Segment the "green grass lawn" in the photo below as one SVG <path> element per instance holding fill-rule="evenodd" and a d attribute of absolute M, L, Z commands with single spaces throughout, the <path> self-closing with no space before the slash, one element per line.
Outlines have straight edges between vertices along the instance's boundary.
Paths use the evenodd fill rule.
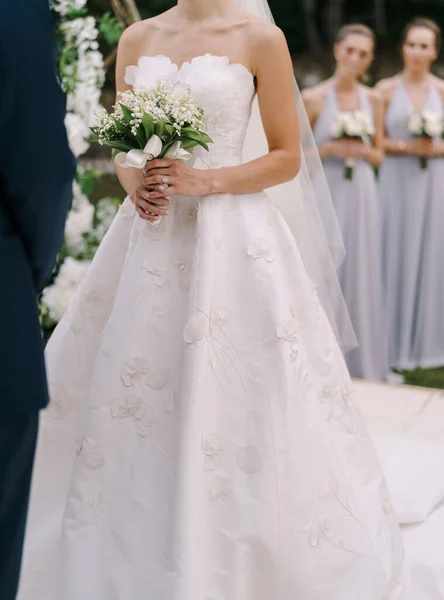
<path fill-rule="evenodd" d="M 444 389 L 444 366 L 433 369 L 423 369 L 419 368 L 412 371 L 405 371 L 399 372 L 404 376 L 406 384 L 425 387 Z"/>

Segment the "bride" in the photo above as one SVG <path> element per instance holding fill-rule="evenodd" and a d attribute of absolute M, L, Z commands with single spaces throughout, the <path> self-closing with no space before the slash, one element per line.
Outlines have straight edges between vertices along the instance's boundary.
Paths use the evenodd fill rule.
<path fill-rule="evenodd" d="M 79 291 L 48 345 L 47 360 L 52 402 L 42 418 L 20 600 L 392 600 L 401 596 L 402 548 L 387 489 L 353 393 L 338 342 L 302 251 L 281 213 L 263 190 L 294 179 L 300 168 L 299 189 L 303 189 L 308 177 L 305 156 L 301 156 L 292 64 L 283 35 L 266 17 L 268 7 L 259 1 L 179 0 L 176 7 L 158 17 L 132 26 L 124 33 L 118 51 L 117 90 L 139 85 L 153 86 L 159 78 L 190 87 L 195 101 L 205 109 L 205 129 L 214 141 L 209 152 L 197 152 L 190 163 L 157 159 L 143 172 L 121 168 L 119 178 L 128 194 Z M 243 164 L 242 150 L 256 94 L 269 150 L 261 157 Z"/>

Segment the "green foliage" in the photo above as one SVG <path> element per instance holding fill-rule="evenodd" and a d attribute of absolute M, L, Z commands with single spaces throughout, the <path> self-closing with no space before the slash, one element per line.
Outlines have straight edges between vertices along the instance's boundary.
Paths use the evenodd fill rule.
<path fill-rule="evenodd" d="M 88 9 L 86 8 L 80 8 L 82 9 L 78 9 L 70 10 L 69 13 L 68 18 L 70 19 L 74 19 L 87 16 L 88 14 Z"/>
<path fill-rule="evenodd" d="M 118 43 L 123 32 L 123 27 L 109 11 L 104 13 L 99 23 L 98 27 L 99 31 L 108 45 L 111 46 L 115 45 Z"/>
<path fill-rule="evenodd" d="M 144 113 L 142 120 L 142 124 L 144 128 L 146 137 L 146 139 L 150 139 L 154 134 L 155 130 L 154 122 L 152 116 L 147 113 Z"/>
<path fill-rule="evenodd" d="M 76 177 L 78 183 L 83 194 L 90 199 L 96 186 L 99 181 L 101 176 L 97 171 L 90 169 L 86 170 L 78 170 Z"/>

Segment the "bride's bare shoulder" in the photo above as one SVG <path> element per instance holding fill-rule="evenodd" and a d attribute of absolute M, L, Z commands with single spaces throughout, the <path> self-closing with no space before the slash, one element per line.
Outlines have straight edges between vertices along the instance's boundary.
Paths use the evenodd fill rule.
<path fill-rule="evenodd" d="M 245 31 L 252 45 L 257 48 L 263 49 L 267 47 L 285 44 L 286 45 L 285 35 L 279 27 L 273 23 L 267 20 L 250 14 L 251 13 L 244 12 L 245 18 Z"/>
<path fill-rule="evenodd" d="M 271 22 L 243 11 L 244 18 L 243 25 L 243 36 L 247 54 L 248 53 L 253 72 L 257 73 L 262 65 L 267 64 L 275 64 L 278 62 L 285 65 L 290 60 L 288 47 L 285 36 L 281 29 Z"/>
<path fill-rule="evenodd" d="M 122 46 L 129 46 L 133 47 L 141 43 L 146 42 L 148 36 L 149 36 L 156 32 L 163 32 L 168 26 L 174 13 L 174 9 L 171 9 L 155 17 L 139 21 L 126 28 L 121 37 L 120 44 Z"/>

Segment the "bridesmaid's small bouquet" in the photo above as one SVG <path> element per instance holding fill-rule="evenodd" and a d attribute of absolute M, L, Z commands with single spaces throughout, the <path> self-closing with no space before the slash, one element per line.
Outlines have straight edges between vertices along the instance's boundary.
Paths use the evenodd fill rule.
<path fill-rule="evenodd" d="M 149 90 L 142 88 L 119 93 L 119 102 L 113 107 L 114 111 L 110 114 L 103 108 L 96 112 L 96 120 L 91 129 L 93 135 L 92 140 L 113 149 L 113 159 L 120 167 L 143 169 L 146 163 L 158 158 L 188 160 L 192 155 L 191 151 L 199 145 L 208 151 L 212 140 L 202 129 L 204 111 L 192 99 L 190 90 L 179 93 L 160 78 L 155 87 Z"/>
<path fill-rule="evenodd" d="M 414 112 L 410 117 L 407 124 L 407 128 L 410 134 L 415 137 L 420 138 L 434 139 L 436 137 L 443 136 L 444 130 L 444 123 L 441 114 L 426 110 L 422 112 Z M 420 157 L 420 165 L 421 169 L 427 169 L 428 161 L 426 157 Z"/>
<path fill-rule="evenodd" d="M 338 112 L 335 120 L 332 125 L 331 132 L 332 137 L 337 140 L 347 139 L 370 143 L 375 133 L 375 129 L 372 121 L 368 114 L 360 110 L 356 110 L 351 112 Z M 348 180 L 353 180 L 354 167 L 355 163 L 354 158 L 349 158 L 345 160 L 344 171 L 344 178 Z"/>

